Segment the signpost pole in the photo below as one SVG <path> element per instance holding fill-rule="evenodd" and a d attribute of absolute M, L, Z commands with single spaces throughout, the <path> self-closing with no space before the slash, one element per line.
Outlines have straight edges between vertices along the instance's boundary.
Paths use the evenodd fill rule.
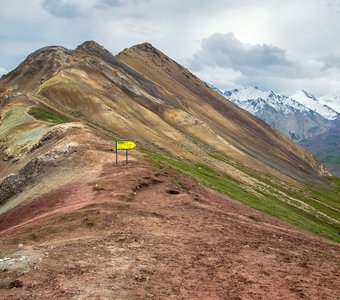
<path fill-rule="evenodd" d="M 126 149 L 126 165 L 128 165 L 128 149 Z"/>
<path fill-rule="evenodd" d="M 116 165 L 118 165 L 118 141 L 116 141 Z"/>

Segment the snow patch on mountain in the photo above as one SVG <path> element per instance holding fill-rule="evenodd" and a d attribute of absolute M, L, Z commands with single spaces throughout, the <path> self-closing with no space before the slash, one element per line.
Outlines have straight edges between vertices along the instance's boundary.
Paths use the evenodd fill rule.
<path fill-rule="evenodd" d="M 296 111 L 304 113 L 310 113 L 311 110 L 293 99 L 289 98 L 289 97 L 277 94 L 272 91 L 263 91 L 256 87 L 245 87 L 247 88 L 235 89 L 229 91 L 225 91 L 223 95 L 242 108 L 248 111 L 253 114 L 255 114 L 269 106 L 276 110 L 278 112 L 285 114 L 290 114 Z"/>
<path fill-rule="evenodd" d="M 244 109 L 255 115 L 266 107 L 270 107 L 283 114 L 292 114 L 296 112 L 300 112 L 306 114 L 311 114 L 316 113 L 328 120 L 334 120 L 339 117 L 340 105 L 340 93 L 323 97 L 319 100 L 313 95 L 303 90 L 299 90 L 291 96 L 288 96 L 277 94 L 272 91 L 263 91 L 256 87 L 245 87 L 224 92 L 213 86 L 209 85 L 212 88 L 217 92 Z"/>
<path fill-rule="evenodd" d="M 330 94 L 320 97 L 319 100 L 321 104 L 326 105 L 336 111 L 340 114 L 340 91 L 339 91 L 336 93 Z"/>
<path fill-rule="evenodd" d="M 320 102 L 316 97 L 309 93 L 303 90 L 299 90 L 294 93 L 294 94 L 290 96 L 290 98 L 298 102 L 308 108 L 318 113 L 325 118 L 329 120 L 333 120 L 337 118 L 338 116 L 338 112 L 331 108 L 331 107 Z"/>

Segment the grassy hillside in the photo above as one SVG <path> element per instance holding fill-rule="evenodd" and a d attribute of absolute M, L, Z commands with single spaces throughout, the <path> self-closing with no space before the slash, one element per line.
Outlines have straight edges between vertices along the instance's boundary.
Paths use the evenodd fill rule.
<path fill-rule="evenodd" d="M 68 120 L 63 117 L 56 115 L 41 108 L 37 107 L 33 107 L 29 109 L 28 113 L 34 117 L 39 120 L 51 122 L 55 123 L 60 124 L 68 122 Z"/>
<path fill-rule="evenodd" d="M 217 172 L 202 164 L 193 164 L 186 161 L 178 160 L 169 157 L 143 150 L 147 157 L 156 162 L 162 167 L 169 167 L 179 171 L 193 178 L 217 191 L 225 194 L 251 207 L 267 213 L 297 226 L 325 237 L 333 241 L 340 242 L 339 227 L 340 216 L 339 212 L 340 206 L 340 178 L 329 178 L 329 186 L 311 184 L 307 184 L 301 187 L 299 191 L 294 191 L 282 186 L 277 185 L 269 180 L 265 183 L 272 188 L 266 191 L 262 190 L 251 191 L 225 175 Z M 282 201 L 283 196 L 289 197 L 304 204 L 310 205 L 320 212 L 321 214 L 306 211 Z M 335 220 L 331 223 L 325 216 L 331 217 Z M 258 179 L 264 181 L 266 179 L 258 177 Z"/>

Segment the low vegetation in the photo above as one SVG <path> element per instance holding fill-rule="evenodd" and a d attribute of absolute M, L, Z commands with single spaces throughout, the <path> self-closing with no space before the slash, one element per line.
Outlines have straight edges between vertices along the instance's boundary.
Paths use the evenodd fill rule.
<path fill-rule="evenodd" d="M 61 116 L 56 115 L 42 108 L 37 107 L 33 107 L 29 109 L 28 113 L 32 116 L 38 120 L 46 121 L 55 123 L 59 124 L 66 123 L 69 121 L 67 119 Z"/>
<path fill-rule="evenodd" d="M 280 200 L 279 193 L 284 193 L 298 200 L 308 204 L 325 214 L 338 220 L 339 216 L 338 208 L 340 204 L 340 178 L 329 178 L 330 185 L 326 186 L 311 184 L 301 187 L 301 192 L 291 191 L 287 188 L 276 185 L 271 186 L 271 190 L 251 192 L 244 188 L 232 179 L 223 174 L 221 174 L 202 164 L 195 164 L 185 161 L 174 159 L 169 157 L 143 150 L 147 157 L 156 162 L 163 167 L 169 167 L 188 175 L 201 183 L 242 202 L 243 203 L 253 208 L 264 212 L 293 224 L 301 228 L 315 233 L 325 237 L 333 241 L 340 242 L 339 227 L 335 224 L 331 224 L 321 217 L 310 214 L 298 208 Z M 323 203 L 327 203 L 326 207 Z"/>

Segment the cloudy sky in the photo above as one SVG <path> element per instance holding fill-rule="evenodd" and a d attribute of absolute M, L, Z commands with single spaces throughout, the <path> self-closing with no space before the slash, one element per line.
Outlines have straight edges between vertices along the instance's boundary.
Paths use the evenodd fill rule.
<path fill-rule="evenodd" d="M 0 0 L 0 74 L 15 68 L 29 53 L 41 47 L 49 45 L 60 45 L 70 48 L 74 48 L 86 40 L 95 40 L 115 54 L 127 47 L 147 41 L 188 68 L 204 80 L 224 90 L 249 85 L 286 94 L 292 93 L 297 89 L 305 89 L 318 96 L 340 91 L 340 0 L 173 0 Z"/>

